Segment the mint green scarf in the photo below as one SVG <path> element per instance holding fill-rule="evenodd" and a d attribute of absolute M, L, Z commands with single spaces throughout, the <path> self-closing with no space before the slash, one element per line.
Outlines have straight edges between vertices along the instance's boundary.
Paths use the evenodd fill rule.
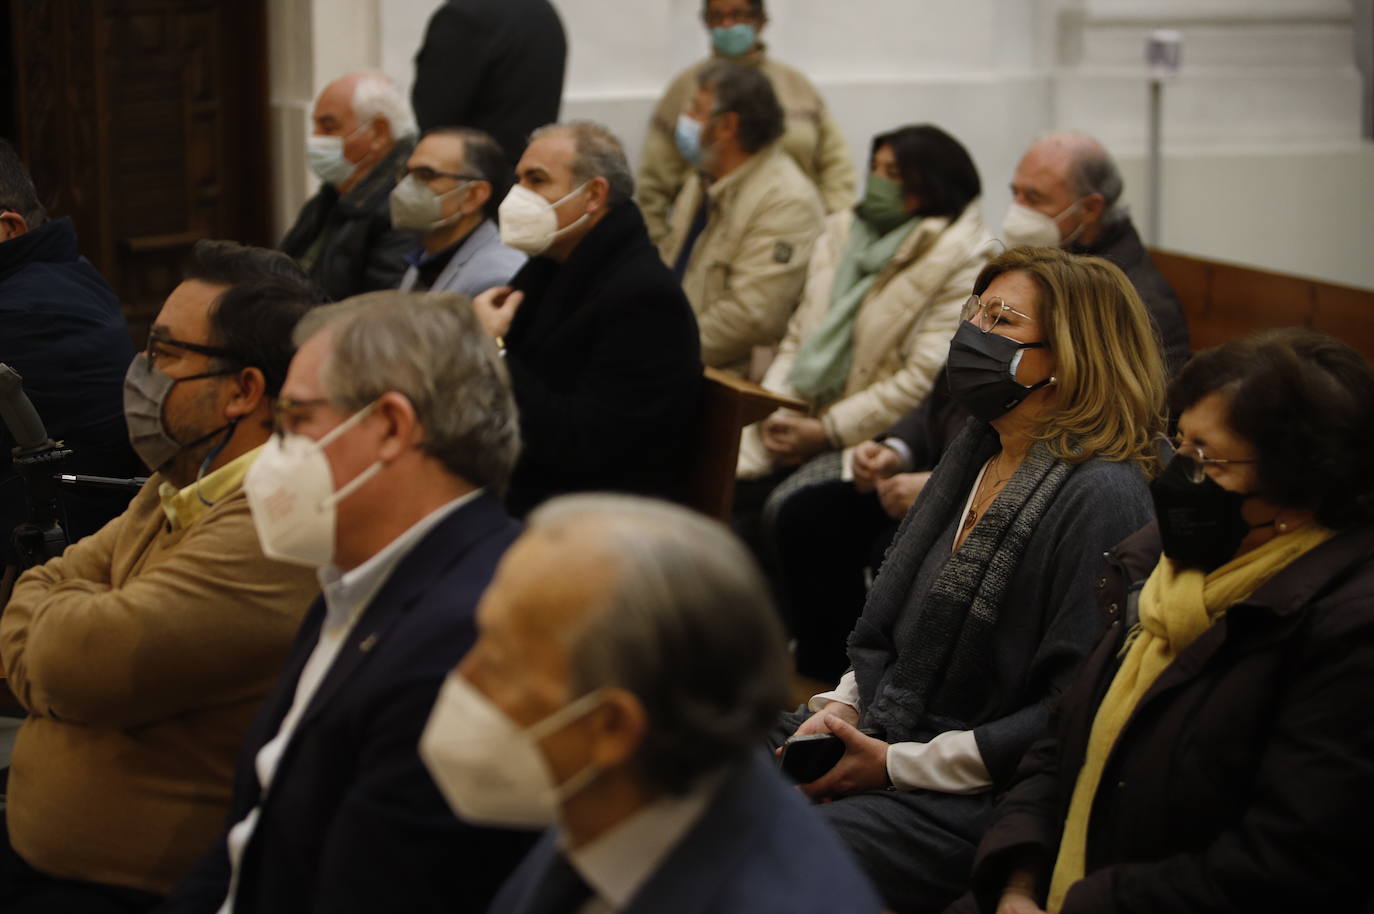
<path fill-rule="evenodd" d="M 892 259 L 919 222 L 920 217 L 913 217 L 885 234 L 881 234 L 864 219 L 856 217 L 853 221 L 847 244 L 836 270 L 829 309 L 821 323 L 800 345 L 787 379 L 792 388 L 802 397 L 819 406 L 832 402 L 843 393 L 851 368 L 853 356 L 853 325 L 860 306 L 882 270 Z"/>

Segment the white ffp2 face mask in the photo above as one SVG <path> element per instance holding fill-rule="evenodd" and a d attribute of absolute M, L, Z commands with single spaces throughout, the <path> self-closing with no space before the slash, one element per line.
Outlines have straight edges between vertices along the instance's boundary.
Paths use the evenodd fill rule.
<path fill-rule="evenodd" d="M 499 207 L 500 234 L 503 244 L 532 256 L 542 254 L 557 237 L 570 231 L 588 218 L 587 214 L 560 230 L 557 226 L 556 208 L 583 191 L 590 182 L 586 182 L 551 204 L 535 191 L 518 184 L 514 185 Z"/>
<path fill-rule="evenodd" d="M 418 753 L 455 814 L 473 824 L 509 828 L 544 829 L 556 823 L 562 801 L 584 789 L 601 771 L 593 762 L 561 784 L 555 785 L 552 773 L 537 742 L 565 727 L 601 703 L 600 690 L 589 692 L 527 728 L 521 729 L 463 676 L 455 673 L 445 678 L 420 741 Z"/>
<path fill-rule="evenodd" d="M 243 485 L 262 550 L 268 558 L 319 569 L 333 560 L 336 506 L 382 469 L 382 461 L 377 461 L 335 492 L 324 447 L 358 423 L 374 406 L 370 403 L 317 441 L 298 434 L 272 435 L 247 472 Z"/>
<path fill-rule="evenodd" d="M 1001 229 L 1003 238 L 1008 247 L 1058 247 L 1060 239 L 1058 228 L 1053 218 L 1019 203 L 1012 202 L 1009 207 L 1002 223 Z"/>
<path fill-rule="evenodd" d="M 1076 200 L 1056 216 L 1052 217 L 1014 201 L 1010 205 L 1001 226 L 1003 239 L 1009 248 L 1025 246 L 1042 247 L 1062 247 L 1076 239 L 1083 229 L 1083 224 L 1067 238 L 1061 239 L 1057 221 L 1081 205 L 1081 201 Z"/>

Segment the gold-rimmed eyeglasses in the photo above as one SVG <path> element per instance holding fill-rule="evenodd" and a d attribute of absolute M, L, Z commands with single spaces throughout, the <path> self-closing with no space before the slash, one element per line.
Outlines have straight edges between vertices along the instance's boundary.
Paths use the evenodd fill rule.
<path fill-rule="evenodd" d="M 1001 324 L 1014 325 L 1021 323 L 1036 323 L 1035 319 L 1011 306 L 999 297 L 982 298 L 977 294 L 972 294 L 965 303 L 961 315 L 961 319 L 972 323 L 984 333 L 991 332 Z"/>

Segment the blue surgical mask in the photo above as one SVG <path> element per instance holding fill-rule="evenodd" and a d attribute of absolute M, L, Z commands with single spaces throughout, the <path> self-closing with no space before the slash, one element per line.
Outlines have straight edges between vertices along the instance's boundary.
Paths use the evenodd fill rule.
<path fill-rule="evenodd" d="M 675 131 L 675 142 L 679 151 L 688 162 L 695 166 L 701 163 L 703 155 L 703 151 L 701 143 L 702 122 L 698 121 L 684 113 L 679 116 Z"/>
<path fill-rule="evenodd" d="M 711 29 L 712 44 L 717 52 L 728 58 L 739 58 L 754 48 L 757 42 L 757 31 L 754 25 L 747 23 L 737 23 L 728 27 L 716 27 Z"/>

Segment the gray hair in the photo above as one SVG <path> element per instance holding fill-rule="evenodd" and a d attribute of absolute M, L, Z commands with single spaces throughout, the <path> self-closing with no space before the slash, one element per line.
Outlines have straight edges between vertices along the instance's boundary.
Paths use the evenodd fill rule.
<path fill-rule="evenodd" d="M 771 83 L 766 75 L 758 68 L 737 64 L 727 60 L 713 60 L 701 69 L 697 78 L 698 88 L 713 91 L 715 98 L 713 113 L 736 112 L 739 119 L 739 141 L 744 152 L 753 154 L 779 139 L 784 131 L 784 114 Z"/>
<path fill-rule="evenodd" d="M 1105 203 L 1100 221 L 1103 226 L 1112 226 L 1123 220 L 1127 215 L 1124 205 L 1119 204 L 1124 185 L 1121 174 L 1114 160 L 1100 144 L 1093 140 L 1089 142 L 1075 143 L 1072 147 L 1072 156 L 1067 180 L 1071 190 L 1077 198 L 1099 193 L 1104 199 Z"/>
<path fill-rule="evenodd" d="M 583 119 L 541 126 L 531 134 L 531 141 L 559 131 L 569 132 L 574 139 L 575 154 L 571 169 L 574 188 L 598 177 L 605 178 L 609 186 L 608 204 L 612 207 L 632 198 L 634 194 L 634 179 L 621 142 L 605 125 Z"/>
<path fill-rule="evenodd" d="M 389 77 L 379 73 L 370 73 L 361 77 L 355 85 L 351 107 L 359 126 L 379 117 L 387 120 L 393 140 L 415 135 L 417 131 L 416 121 L 409 104 L 399 92 Z"/>
<path fill-rule="evenodd" d="M 324 329 L 331 331 L 330 351 L 321 370 L 322 385 L 331 402 L 348 411 L 357 411 L 387 392 L 398 391 L 410 401 L 424 430 L 423 450 L 467 482 L 503 493 L 519 451 L 518 417 L 508 374 L 495 345 L 480 326 L 468 297 L 454 293 L 408 293 L 381 290 L 310 310 L 295 328 L 294 339 L 298 346 Z"/>
<path fill-rule="evenodd" d="M 647 782 L 668 793 L 685 793 L 701 776 L 747 757 L 761 742 L 787 701 L 789 664 L 782 628 L 762 574 L 742 543 L 721 523 L 666 502 L 631 496 L 594 494 L 559 497 L 538 508 L 528 520 L 530 531 L 558 532 L 574 528 L 576 537 L 594 536 L 619 558 L 613 592 L 603 610 L 590 617 L 577 635 L 571 650 L 572 687 L 578 695 L 606 686 L 620 687 L 634 694 L 647 711 L 648 726 L 635 763 Z"/>

